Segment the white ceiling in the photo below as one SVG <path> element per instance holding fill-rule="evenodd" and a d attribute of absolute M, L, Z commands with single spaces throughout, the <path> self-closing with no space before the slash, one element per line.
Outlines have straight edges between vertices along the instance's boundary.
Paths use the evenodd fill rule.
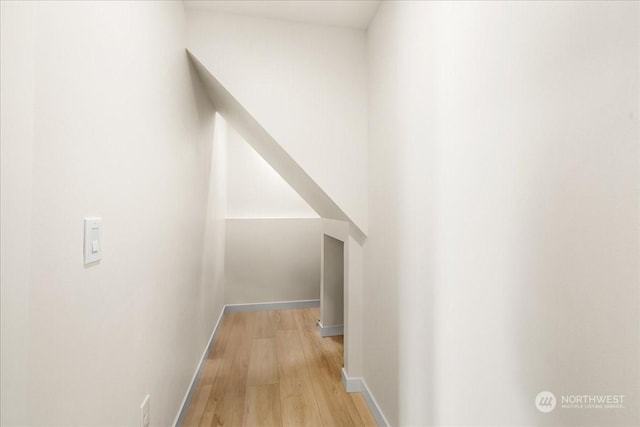
<path fill-rule="evenodd" d="M 184 0 L 186 6 L 191 9 L 196 9 L 239 14 L 301 22 L 362 29 L 366 29 L 380 6 L 381 0 L 250 0 Z"/>

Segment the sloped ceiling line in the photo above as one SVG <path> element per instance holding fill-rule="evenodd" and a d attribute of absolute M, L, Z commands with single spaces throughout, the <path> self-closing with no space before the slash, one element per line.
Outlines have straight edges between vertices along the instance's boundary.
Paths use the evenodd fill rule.
<path fill-rule="evenodd" d="M 254 118 L 195 56 L 192 52 L 186 49 L 188 57 L 203 85 L 207 96 L 214 107 L 228 122 L 255 150 L 321 217 L 349 222 L 357 240 L 363 241 L 366 235 L 354 222 L 334 201 Z"/>

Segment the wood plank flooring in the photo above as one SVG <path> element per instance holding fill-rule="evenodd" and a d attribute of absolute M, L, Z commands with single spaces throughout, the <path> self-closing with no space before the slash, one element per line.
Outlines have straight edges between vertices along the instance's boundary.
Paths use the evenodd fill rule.
<path fill-rule="evenodd" d="M 187 412 L 183 426 L 373 426 L 377 425 L 361 393 L 346 393 L 341 382 L 341 369 L 343 365 L 343 345 L 342 336 L 321 338 L 316 329 L 316 322 L 319 317 L 318 308 L 288 310 L 227 313 L 224 318 Z"/>

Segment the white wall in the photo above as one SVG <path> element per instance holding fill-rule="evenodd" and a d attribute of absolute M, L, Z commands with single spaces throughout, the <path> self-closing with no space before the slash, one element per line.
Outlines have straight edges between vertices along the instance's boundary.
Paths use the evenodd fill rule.
<path fill-rule="evenodd" d="M 184 10 L 181 2 L 2 2 L 2 406 L 2 424 L 15 425 L 138 425 L 140 404 L 147 393 L 151 393 L 151 420 L 154 425 L 171 425 L 222 305 L 220 289 L 200 282 L 205 275 L 202 257 L 212 148 L 213 112 L 190 70 L 184 50 Z M 103 217 L 103 260 L 96 265 L 84 268 L 82 256 L 83 216 Z"/>
<path fill-rule="evenodd" d="M 226 134 L 227 148 L 227 217 L 225 287 L 225 303 L 238 304 L 318 299 L 320 290 L 320 255 L 321 223 L 318 215 L 288 184 L 230 125 Z"/>
<path fill-rule="evenodd" d="M 261 156 L 230 126 L 228 134 L 227 162 L 228 166 L 227 179 L 227 217 L 234 218 L 320 218 L 317 214 Z"/>
<path fill-rule="evenodd" d="M 29 413 L 28 389 L 29 367 L 29 297 L 31 224 L 32 204 L 31 198 L 32 178 L 31 160 L 34 134 L 34 107 L 35 40 L 33 23 L 35 8 L 34 3 L 0 2 L 0 9 L 0 122 L 0 201 L 0 358 L 0 425 L 17 425 L 25 423 Z"/>
<path fill-rule="evenodd" d="M 367 172 L 366 168 L 367 136 L 366 52 L 365 35 L 363 31 L 207 12 L 200 10 L 188 10 L 188 47 L 194 54 L 229 92 L 312 178 L 364 233 L 367 228 Z"/>
<path fill-rule="evenodd" d="M 216 113 L 214 121 L 213 142 L 210 156 L 211 164 L 209 175 L 207 204 L 205 214 L 204 238 L 202 256 L 202 267 L 201 294 L 200 303 L 202 312 L 204 333 L 211 332 L 211 326 L 215 324 L 223 308 L 225 275 L 226 233 L 227 192 L 227 149 L 229 126 L 223 117 Z"/>
<path fill-rule="evenodd" d="M 320 314 L 323 327 L 343 326 L 344 322 L 344 242 L 327 235 L 323 235 L 323 241 L 321 297 L 321 310 Z"/>
<path fill-rule="evenodd" d="M 264 219 L 244 219 L 227 219 L 226 242 L 226 261 L 225 302 L 229 304 L 305 300 L 320 299 L 320 269 L 321 219 L 270 218 Z"/>
<path fill-rule="evenodd" d="M 344 370 L 347 378 L 361 378 L 363 374 L 362 342 L 363 334 L 363 324 L 365 320 L 363 313 L 363 243 L 360 234 L 355 227 L 347 222 L 323 218 L 322 223 L 323 240 L 327 236 L 342 242 L 343 264 L 343 299 L 344 311 L 343 315 L 344 337 Z M 323 325 L 329 320 L 325 320 L 324 311 L 325 300 L 321 300 L 321 318 Z M 324 250 L 322 250 L 322 276 L 324 276 Z M 321 283 L 321 289 L 325 285 Z"/>
<path fill-rule="evenodd" d="M 369 31 L 370 77 L 370 224 L 365 260 L 364 377 L 390 422 L 398 425 L 638 425 L 638 415 L 638 234 L 639 154 L 638 145 L 639 3 L 556 2 L 468 3 L 384 2 Z M 625 394 L 625 410 L 556 410 L 546 415 L 537 411 L 533 403 L 537 392 L 548 389 L 557 394 Z M 384 350 L 398 347 L 397 355 Z"/>

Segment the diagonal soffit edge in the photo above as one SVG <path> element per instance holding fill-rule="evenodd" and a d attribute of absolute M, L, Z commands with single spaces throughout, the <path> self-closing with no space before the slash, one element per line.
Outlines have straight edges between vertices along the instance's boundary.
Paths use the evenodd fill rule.
<path fill-rule="evenodd" d="M 206 94 L 216 111 L 223 115 L 226 120 L 283 179 L 322 217 L 348 222 L 357 241 L 363 242 L 367 235 L 358 226 L 312 178 L 257 121 L 196 57 L 192 52 L 186 49 L 188 57 L 202 83 Z"/>

